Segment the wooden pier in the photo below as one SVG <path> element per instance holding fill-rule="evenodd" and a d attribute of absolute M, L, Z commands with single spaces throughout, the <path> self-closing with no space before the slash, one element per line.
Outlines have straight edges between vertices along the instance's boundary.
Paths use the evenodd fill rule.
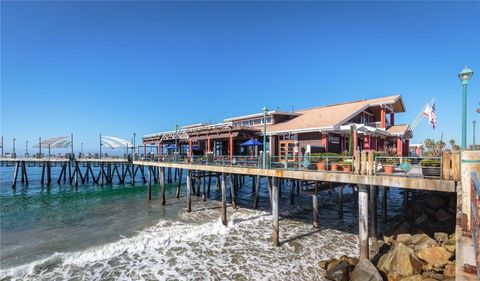
<path fill-rule="evenodd" d="M 46 184 L 51 184 L 51 167 L 58 167 L 60 171 L 57 181 L 74 185 L 93 183 L 98 185 L 111 184 L 115 180 L 120 184 L 135 184 L 135 179 L 140 175 L 142 183 L 147 184 L 148 192 L 148 199 L 152 200 L 152 185 L 159 184 L 161 205 L 166 205 L 165 190 L 165 183 L 172 183 L 176 185 L 176 197 L 179 197 L 183 176 L 186 175 L 186 212 L 192 212 L 192 195 L 202 196 L 202 200 L 206 200 L 206 194 L 210 192 L 212 177 L 217 179 L 217 189 L 221 190 L 221 222 L 227 226 L 227 184 L 230 188 L 233 209 L 237 207 L 236 196 L 237 188 L 245 182 L 245 177 L 252 177 L 252 208 L 258 207 L 260 180 L 266 180 L 272 212 L 272 244 L 276 246 L 281 245 L 279 218 L 279 198 L 289 183 L 290 203 L 294 204 L 295 189 L 312 196 L 312 225 L 317 228 L 321 226 L 317 194 L 323 189 L 339 188 L 339 217 L 343 216 L 343 186 L 353 187 L 356 194 L 359 219 L 360 257 L 368 257 L 368 237 L 376 237 L 376 223 L 377 219 L 376 202 L 378 190 L 383 191 L 382 218 L 385 223 L 387 218 L 386 190 L 391 187 L 406 189 L 406 200 L 408 200 L 408 191 L 421 190 L 449 192 L 456 192 L 458 167 L 456 161 L 450 161 L 444 168 L 449 170 L 448 176 L 444 169 L 441 177 L 436 179 L 377 174 L 372 169 L 372 158 L 361 152 L 355 161 L 354 170 L 349 173 L 325 171 L 274 169 L 262 169 L 257 166 L 214 165 L 207 163 L 197 163 L 173 161 L 162 161 L 162 159 L 131 161 L 124 159 L 76 159 L 72 161 L 68 159 L 0 159 L 1 166 L 15 166 L 12 188 L 15 188 L 19 169 L 21 169 L 23 184 L 28 184 L 27 167 L 42 167 L 42 184 L 45 174 L 47 178 Z M 96 174 L 91 168 L 96 167 Z"/>

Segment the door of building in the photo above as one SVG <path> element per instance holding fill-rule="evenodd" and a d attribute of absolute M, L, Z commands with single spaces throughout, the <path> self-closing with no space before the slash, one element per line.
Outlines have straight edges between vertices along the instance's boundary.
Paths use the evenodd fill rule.
<path fill-rule="evenodd" d="M 279 144 L 279 160 L 294 160 L 295 157 L 294 152 L 294 141 L 280 141 Z"/>

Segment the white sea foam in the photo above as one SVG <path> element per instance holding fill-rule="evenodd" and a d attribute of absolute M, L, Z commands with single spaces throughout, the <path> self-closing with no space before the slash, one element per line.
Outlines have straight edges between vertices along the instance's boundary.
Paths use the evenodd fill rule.
<path fill-rule="evenodd" d="M 203 223 L 175 222 L 163 220 L 154 226 L 141 231 L 135 236 L 81 251 L 66 253 L 58 253 L 48 258 L 25 265 L 2 270 L 0 274 L 2 278 L 9 276 L 18 280 L 51 280 L 56 278 L 63 279 L 88 280 L 164 280 L 168 279 L 185 280 L 280 280 L 286 279 L 317 280 L 321 278 L 317 262 L 325 258 L 345 254 L 354 256 L 357 252 L 357 239 L 355 235 L 325 228 L 317 232 L 304 222 L 287 219 L 281 220 L 281 239 L 286 242 L 280 247 L 271 247 L 271 216 L 267 212 L 244 209 L 234 211 L 229 208 L 229 227 L 224 227 L 218 217 L 220 210 L 213 208 L 180 215 L 191 221 L 203 221 Z M 283 209 L 282 214 L 294 213 L 298 211 L 296 207 Z"/>

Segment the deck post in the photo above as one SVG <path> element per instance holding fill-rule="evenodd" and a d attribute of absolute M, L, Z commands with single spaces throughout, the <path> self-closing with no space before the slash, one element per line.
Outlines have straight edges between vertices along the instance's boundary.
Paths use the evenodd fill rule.
<path fill-rule="evenodd" d="M 29 184 L 27 173 L 26 165 L 26 161 L 24 161 L 23 164 L 23 172 L 24 170 L 23 174 L 24 172 L 25 185 L 28 186 Z"/>
<path fill-rule="evenodd" d="M 383 223 L 387 223 L 387 200 L 388 190 L 386 186 L 383 186 L 382 189 L 382 217 Z"/>
<path fill-rule="evenodd" d="M 269 201 L 271 207 L 272 205 L 272 179 L 271 177 L 267 177 L 268 189 L 269 197 Z"/>
<path fill-rule="evenodd" d="M 202 183 L 202 201 L 205 202 L 206 200 L 206 180 L 205 171 L 202 171 L 202 179 L 201 177 Z"/>
<path fill-rule="evenodd" d="M 338 203 L 339 207 L 338 214 L 339 218 L 343 218 L 343 185 L 340 185 L 338 188 Z"/>
<path fill-rule="evenodd" d="M 196 193 L 197 196 L 200 196 L 201 184 L 201 171 L 196 171 L 197 177 L 195 178 L 197 178 L 196 182 L 197 186 Z"/>
<path fill-rule="evenodd" d="M 272 242 L 273 246 L 279 246 L 279 194 L 278 179 L 274 177 L 273 179 L 272 190 L 272 220 L 273 218 L 272 225 Z"/>
<path fill-rule="evenodd" d="M 290 180 L 290 204 L 293 205 L 294 205 L 294 198 L 295 184 L 295 180 Z M 298 184 L 297 186 L 299 186 Z"/>
<path fill-rule="evenodd" d="M 358 200 L 359 212 L 358 210 L 359 218 L 359 226 L 360 254 L 360 258 L 369 258 L 369 253 L 368 230 L 368 189 L 366 185 L 359 185 Z"/>
<path fill-rule="evenodd" d="M 370 211 L 371 215 L 370 226 L 371 233 L 370 236 L 373 240 L 377 238 L 377 186 L 371 184 L 370 189 Z"/>
<path fill-rule="evenodd" d="M 254 191 L 254 195 L 253 193 L 254 198 L 253 205 L 253 209 L 256 209 L 258 205 L 259 196 L 260 182 L 260 176 L 255 176 L 255 182 L 254 187 L 255 185 Z"/>
<path fill-rule="evenodd" d="M 151 182 L 152 177 L 151 172 L 151 167 L 147 167 L 148 179 L 148 200 L 151 200 L 152 197 Z"/>
<path fill-rule="evenodd" d="M 51 183 L 51 164 L 49 160 L 47 163 L 47 185 L 49 186 Z"/>
<path fill-rule="evenodd" d="M 207 196 L 210 197 L 211 182 L 212 176 L 210 170 L 208 173 L 208 181 L 207 192 Z"/>
<path fill-rule="evenodd" d="M 320 227 L 319 220 L 318 202 L 317 194 L 315 191 L 315 194 L 312 195 L 312 200 L 313 218 L 313 226 L 314 228 L 318 228 Z"/>
<path fill-rule="evenodd" d="M 15 189 L 16 187 L 17 178 L 18 174 L 19 166 L 20 165 L 18 161 L 17 161 L 15 166 L 14 175 L 13 181 L 12 184 L 12 188 Z"/>
<path fill-rule="evenodd" d="M 229 175 L 229 180 L 231 196 L 232 205 L 233 209 L 237 209 L 236 189 L 236 184 L 234 182 L 234 177 L 236 177 L 232 174 Z"/>
<path fill-rule="evenodd" d="M 191 187 L 192 183 L 191 170 L 187 170 L 187 178 L 186 182 L 187 188 L 187 212 L 191 212 Z"/>
<path fill-rule="evenodd" d="M 45 171 L 45 167 L 46 163 L 44 161 L 42 167 L 41 182 L 42 186 L 44 183 Z M 59 180 L 60 180 L 61 176 L 60 174 Z M 61 182 L 57 182 L 59 183 Z"/>
<path fill-rule="evenodd" d="M 221 192 L 222 191 L 221 197 L 222 199 L 222 213 L 221 217 L 223 225 L 227 226 L 228 225 L 227 218 L 226 198 L 226 174 L 222 172 Z"/>
<path fill-rule="evenodd" d="M 165 184 L 164 175 L 165 169 L 162 167 L 158 167 L 159 176 L 158 177 L 159 182 L 160 186 L 161 198 L 161 205 L 165 205 L 166 204 L 165 193 Z"/>
<path fill-rule="evenodd" d="M 183 169 L 180 169 L 179 172 L 178 182 L 176 190 L 176 198 L 179 198 L 180 194 L 180 189 L 182 181 L 182 179 Z M 164 183 L 164 176 L 162 173 L 163 181 Z"/>

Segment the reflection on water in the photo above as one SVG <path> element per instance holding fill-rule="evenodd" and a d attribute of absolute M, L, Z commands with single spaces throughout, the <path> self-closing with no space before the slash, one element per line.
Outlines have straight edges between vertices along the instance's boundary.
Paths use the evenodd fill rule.
<path fill-rule="evenodd" d="M 221 208 L 219 203 L 220 195 L 212 180 L 212 191 L 206 203 L 193 195 L 193 213 L 185 213 L 185 189 L 183 185 L 180 199 L 174 198 L 175 189 L 173 185 L 167 187 L 167 206 L 161 206 L 158 194 L 158 185 L 153 186 L 153 200 L 148 202 L 146 186 L 132 185 L 100 187 L 91 185 L 76 188 L 66 185 L 40 186 L 40 168 L 30 168 L 29 173 L 30 186 L 26 187 L 19 185 L 13 192 L 10 183 L 12 168 L 1 167 L 1 266 L 0 277 L 11 277 L 34 280 L 68 279 L 73 277 L 83 279 L 180 279 L 197 280 L 220 279 L 246 280 L 259 279 L 288 279 L 317 280 L 322 278 L 317 265 L 318 261 L 327 257 L 357 254 L 357 208 L 353 203 L 353 195 L 349 187 L 344 190 L 344 219 L 338 219 L 338 195 L 336 191 L 322 191 L 319 196 L 320 222 L 322 227 L 318 230 L 311 227 L 312 214 L 311 199 L 309 195 L 297 195 L 295 205 L 290 205 L 288 188 L 284 187 L 280 204 L 280 229 L 281 247 L 271 247 L 271 220 L 266 183 L 262 183 L 259 209 L 251 210 L 252 198 L 251 177 L 246 177 L 246 186 L 240 189 L 238 194 L 239 210 L 228 209 L 229 227 L 224 227 L 219 220 Z M 402 210 L 399 190 L 391 189 L 389 195 L 389 216 L 397 216 Z M 379 222 L 379 232 L 395 223 L 395 218 L 386 226 Z"/>

